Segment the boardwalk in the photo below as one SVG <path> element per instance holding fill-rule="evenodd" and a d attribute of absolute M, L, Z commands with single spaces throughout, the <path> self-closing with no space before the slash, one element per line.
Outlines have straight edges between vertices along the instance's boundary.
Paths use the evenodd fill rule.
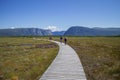
<path fill-rule="evenodd" d="M 85 74 L 81 63 L 76 53 L 70 46 L 63 44 L 60 43 L 56 41 L 52 41 L 58 44 L 60 48 L 59 52 L 56 58 L 55 59 L 46 71 L 39 80 L 87 80 L 85 76 Z"/>

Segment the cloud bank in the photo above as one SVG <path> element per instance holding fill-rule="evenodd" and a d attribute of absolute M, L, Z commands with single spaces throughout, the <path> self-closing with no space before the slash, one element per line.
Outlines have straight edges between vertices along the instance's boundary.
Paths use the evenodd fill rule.
<path fill-rule="evenodd" d="M 49 26 L 43 29 L 48 29 L 52 31 L 52 32 L 56 31 L 60 31 L 60 29 L 56 26 Z"/>

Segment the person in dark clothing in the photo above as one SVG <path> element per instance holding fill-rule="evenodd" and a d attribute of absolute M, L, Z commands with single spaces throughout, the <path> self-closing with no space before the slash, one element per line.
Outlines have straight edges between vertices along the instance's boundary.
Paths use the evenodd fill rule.
<path fill-rule="evenodd" d="M 67 43 L 67 38 L 64 38 L 65 46 Z"/>
<path fill-rule="evenodd" d="M 52 36 L 49 36 L 49 40 L 52 40 Z"/>
<path fill-rule="evenodd" d="M 60 40 L 61 44 L 62 43 L 62 39 L 63 39 L 61 35 Z"/>

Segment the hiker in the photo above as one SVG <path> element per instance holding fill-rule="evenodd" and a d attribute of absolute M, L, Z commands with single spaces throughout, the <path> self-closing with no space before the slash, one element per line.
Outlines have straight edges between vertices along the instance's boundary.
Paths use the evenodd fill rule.
<path fill-rule="evenodd" d="M 64 38 L 65 46 L 67 43 L 67 38 Z"/>
<path fill-rule="evenodd" d="M 61 35 L 60 40 L 61 44 L 62 43 L 62 39 L 63 39 Z"/>
<path fill-rule="evenodd" d="M 51 37 L 50 35 L 49 40 L 52 40 L 52 36 Z"/>

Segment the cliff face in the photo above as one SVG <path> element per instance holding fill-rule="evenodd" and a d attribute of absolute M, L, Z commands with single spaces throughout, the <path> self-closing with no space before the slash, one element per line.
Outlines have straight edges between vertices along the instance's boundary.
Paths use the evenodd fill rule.
<path fill-rule="evenodd" d="M 116 36 L 120 35 L 120 28 L 90 28 L 78 26 L 75 26 L 71 27 L 66 31 L 64 35 L 69 36 Z"/>
<path fill-rule="evenodd" d="M 15 29 L 0 29 L 0 36 L 41 36 L 52 35 L 52 32 L 49 30 L 45 30 L 37 28 L 17 28 Z"/>

